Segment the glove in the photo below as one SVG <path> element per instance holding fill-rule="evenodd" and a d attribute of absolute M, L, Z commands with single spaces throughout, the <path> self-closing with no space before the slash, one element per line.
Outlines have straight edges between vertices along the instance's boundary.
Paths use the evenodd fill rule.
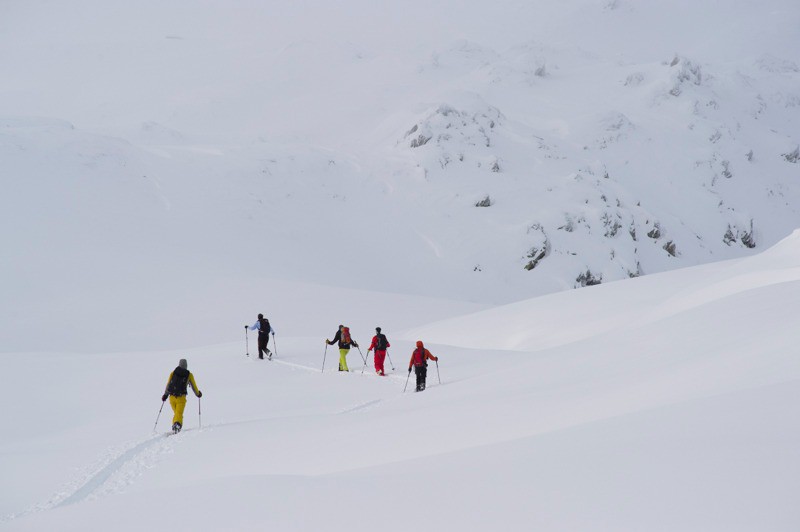
<path fill-rule="evenodd" d="M 326 339 L 325 341 L 326 345 L 330 345 L 331 343 L 330 341 Z"/>
<path fill-rule="evenodd" d="M 275 334 L 275 333 L 273 332 L 271 333 L 274 338 Z"/>
<path fill-rule="evenodd" d="M 199 398 L 201 398 L 203 394 L 202 393 L 201 391 L 198 391 L 197 396 Z"/>
<path fill-rule="evenodd" d="M 244 328 L 247 329 L 248 329 L 248 325 L 244 325 Z"/>
<path fill-rule="evenodd" d="M 409 373 L 413 370 L 412 369 L 410 366 L 408 369 L 408 373 Z"/>
<path fill-rule="evenodd" d="M 165 402 L 167 400 L 168 396 L 168 394 L 164 394 L 162 397 L 162 402 Z"/>

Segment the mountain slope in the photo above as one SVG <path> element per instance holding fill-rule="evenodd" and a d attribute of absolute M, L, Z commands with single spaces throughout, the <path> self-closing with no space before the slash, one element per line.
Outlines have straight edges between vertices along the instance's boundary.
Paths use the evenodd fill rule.
<path fill-rule="evenodd" d="M 450 335 L 456 345 L 480 336 L 466 317 L 429 325 L 422 339 L 441 360 L 429 368 L 429 388 L 422 394 L 403 393 L 406 362 L 418 331 L 389 331 L 392 374 L 386 378 L 333 371 L 333 349 L 323 350 L 324 328 L 298 336 L 278 336 L 278 357 L 270 363 L 246 360 L 238 343 L 177 352 L 104 355 L 2 355 L 3 375 L 39 375 L 59 402 L 44 393 L 29 398 L 22 409 L 14 409 L 2 435 L 4 530 L 98 530 L 112 523 L 121 530 L 162 529 L 180 524 L 201 530 L 244 530 L 267 526 L 293 530 L 352 530 L 451 527 L 473 531 L 491 526 L 517 529 L 534 527 L 594 530 L 682 529 L 727 530 L 792 530 L 800 519 L 794 504 L 800 461 L 795 442 L 800 430 L 795 415 L 800 365 L 793 351 L 800 273 L 797 234 L 768 252 L 745 260 L 683 270 L 544 297 L 482 313 L 482 335 L 504 334 L 503 325 L 522 339 L 544 309 L 606 308 L 607 314 L 589 312 L 578 321 L 556 320 L 547 327 L 552 347 L 530 342 L 505 350 L 467 348 L 427 340 Z M 178 436 L 150 435 L 165 377 L 180 355 L 186 357 L 203 391 L 201 428 L 197 401 L 190 397 L 185 431 Z M 22 377 L 0 388 L 0 398 L 8 405 L 30 388 Z M 369 328 L 353 328 L 363 345 Z M 349 354 L 352 367 L 360 368 L 358 350 Z M 162 413 L 159 428 L 165 431 L 170 419 Z M 626 323 L 626 311 L 644 318 Z M 630 298 L 631 287 L 642 296 Z"/>
<path fill-rule="evenodd" d="M 798 226 L 798 38 L 794 28 L 800 14 L 795 2 L 776 0 L 757 6 L 741 0 L 722 7 L 714 1 L 672 3 L 580 0 L 497 4 L 355 2 L 337 10 L 323 2 L 235 4 L 142 2 L 132 5 L 83 0 L 67 7 L 37 1 L 7 3 L 0 39 L 17 53 L 0 57 L 0 68 L 15 74 L 0 80 L 0 173 L 4 178 L 2 237 L 9 252 L 0 274 L 16 281 L 3 292 L 10 304 L 2 309 L 3 350 L 44 349 L 53 340 L 37 337 L 34 316 L 43 311 L 61 316 L 52 333 L 60 346 L 104 350 L 120 340 L 100 325 L 110 315 L 126 316 L 125 346 L 148 347 L 229 341 L 230 329 L 215 316 L 198 316 L 195 327 L 183 326 L 188 309 L 250 297 L 263 306 L 274 279 L 495 304 L 577 287 L 752 254 L 779 241 Z"/>

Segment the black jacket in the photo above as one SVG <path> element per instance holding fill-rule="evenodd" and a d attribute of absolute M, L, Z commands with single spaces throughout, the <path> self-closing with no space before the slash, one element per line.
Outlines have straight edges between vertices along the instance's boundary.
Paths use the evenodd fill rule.
<path fill-rule="evenodd" d="M 338 342 L 339 349 L 349 350 L 351 346 L 359 347 L 357 343 L 351 338 L 351 342 L 347 343 L 343 342 L 342 337 L 341 330 L 338 330 L 335 335 L 333 339 L 330 343 L 333 344 Z"/>

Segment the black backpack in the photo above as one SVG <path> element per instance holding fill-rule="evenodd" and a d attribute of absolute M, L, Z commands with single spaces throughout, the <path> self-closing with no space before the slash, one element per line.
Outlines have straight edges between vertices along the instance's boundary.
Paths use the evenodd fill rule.
<path fill-rule="evenodd" d="M 383 351 L 387 349 L 387 346 L 388 342 L 386 336 L 380 333 L 376 335 L 377 340 L 375 349 Z"/>
<path fill-rule="evenodd" d="M 271 327 L 268 320 L 269 319 L 263 318 L 259 320 L 260 324 L 259 334 L 269 334 L 271 331 Z"/>
<path fill-rule="evenodd" d="M 167 390 L 170 395 L 177 396 L 183 396 L 187 395 L 187 389 L 190 372 L 186 369 L 182 368 L 179 366 L 173 371 L 171 380 L 170 381 Z"/>

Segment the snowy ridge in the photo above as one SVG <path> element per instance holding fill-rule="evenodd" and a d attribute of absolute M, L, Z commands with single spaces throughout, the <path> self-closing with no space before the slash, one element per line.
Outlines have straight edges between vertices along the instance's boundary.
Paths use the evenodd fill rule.
<path fill-rule="evenodd" d="M 676 292 L 672 285 L 685 277 L 686 273 L 682 271 L 633 280 L 623 283 L 614 283 L 613 287 L 594 287 L 591 292 L 580 291 L 568 294 L 547 296 L 495 308 L 413 329 L 406 333 L 406 338 L 424 337 L 439 343 L 479 349 L 494 349 L 498 348 L 532 350 L 544 349 L 594 336 L 599 333 L 616 333 L 666 319 L 673 315 L 688 312 L 699 307 L 717 304 L 756 289 L 775 287 L 800 280 L 800 264 L 793 252 L 800 243 L 800 231 L 796 231 L 789 237 L 767 252 L 768 256 L 785 255 L 784 250 L 790 251 L 791 260 L 782 260 L 780 266 L 774 265 L 767 276 L 757 267 L 765 262 L 761 255 L 747 259 L 723 262 L 697 269 L 692 283 Z M 576 330 L 567 338 L 550 334 L 561 323 L 574 323 Z M 491 334 L 485 334 L 488 322 Z M 465 336 L 463 331 L 474 331 Z M 648 311 L 642 313 L 643 304 Z"/>

